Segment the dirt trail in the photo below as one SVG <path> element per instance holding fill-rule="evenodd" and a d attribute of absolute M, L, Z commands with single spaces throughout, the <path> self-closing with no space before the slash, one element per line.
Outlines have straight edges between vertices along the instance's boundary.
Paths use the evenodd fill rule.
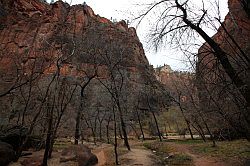
<path fill-rule="evenodd" d="M 121 166 L 135 166 L 133 165 L 142 166 L 152 166 L 152 165 L 156 166 L 156 160 L 153 153 L 149 150 L 143 147 L 144 146 L 140 143 L 142 142 L 135 141 L 131 141 L 130 143 L 131 147 L 131 151 L 127 151 L 125 147 L 119 147 L 125 150 L 126 152 L 126 153 L 119 156 L 119 162 Z M 98 164 L 95 166 L 106 166 L 109 161 L 110 160 L 114 160 L 112 157 L 111 159 L 109 155 L 108 157 L 106 153 L 111 147 L 113 150 L 113 146 L 106 144 L 104 144 L 92 150 L 92 152 L 96 155 L 98 159 Z"/>
<path fill-rule="evenodd" d="M 150 166 L 155 165 L 155 160 L 153 159 L 153 155 L 151 151 L 149 150 L 138 148 L 132 148 L 132 150 L 124 155 L 122 157 L 121 155 L 121 160 L 123 160 L 127 162 L 121 165 L 128 166 L 138 165 L 146 166 Z"/>
<path fill-rule="evenodd" d="M 225 162 L 218 160 L 218 159 L 207 156 L 201 155 L 202 154 L 197 154 L 193 153 L 190 146 L 188 145 L 172 143 L 170 143 L 168 144 L 174 147 L 176 151 L 187 154 L 188 155 L 192 157 L 194 162 L 194 165 L 197 166 L 228 166 Z"/>

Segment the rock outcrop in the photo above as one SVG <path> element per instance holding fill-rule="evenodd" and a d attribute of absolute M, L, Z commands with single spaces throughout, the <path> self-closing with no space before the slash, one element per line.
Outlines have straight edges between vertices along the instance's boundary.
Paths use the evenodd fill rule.
<path fill-rule="evenodd" d="M 171 76 L 170 76 L 173 72 L 173 71 L 169 65 L 167 65 L 163 64 L 165 65 L 160 67 L 155 68 L 155 72 L 154 70 L 157 80 L 166 85 L 171 82 Z"/>

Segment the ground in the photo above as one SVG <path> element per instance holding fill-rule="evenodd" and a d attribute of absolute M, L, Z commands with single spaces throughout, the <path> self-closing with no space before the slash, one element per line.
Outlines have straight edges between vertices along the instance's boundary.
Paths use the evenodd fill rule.
<path fill-rule="evenodd" d="M 144 142 L 137 140 L 130 140 L 131 150 L 132 151 L 128 151 L 122 144 L 121 139 L 118 154 L 119 152 L 119 164 L 123 166 L 132 166 L 137 165 L 150 166 L 161 166 L 166 165 L 173 166 L 177 165 L 196 166 L 225 166 L 244 165 L 243 159 L 246 160 L 250 158 L 250 143 L 245 140 L 241 140 L 230 142 L 223 142 L 217 143 L 217 147 L 212 148 L 210 142 L 204 143 L 200 140 L 191 141 L 191 140 L 184 141 L 172 140 L 165 140 L 161 142 L 157 140 L 149 140 Z M 110 144 L 102 143 L 98 143 L 95 146 L 93 143 L 83 142 L 92 149 L 92 151 L 98 158 L 99 162 L 96 166 L 101 166 L 114 165 L 114 147 Z M 49 166 L 54 166 L 58 165 L 63 166 L 76 166 L 77 164 L 73 162 L 69 163 L 60 164 L 59 161 L 61 149 L 65 148 L 70 143 L 64 144 L 60 143 L 61 144 L 56 144 L 54 153 L 52 158 L 49 162 Z M 39 151 L 37 152 L 33 152 L 33 156 L 42 156 L 44 151 Z M 9 166 L 21 166 L 20 162 L 25 158 L 21 158 L 18 163 L 14 163 Z"/>
<path fill-rule="evenodd" d="M 217 142 L 216 147 L 212 147 L 212 142 L 205 142 L 205 143 L 200 140 L 166 140 L 162 142 L 156 141 L 148 141 L 144 143 L 144 146 L 151 150 L 155 151 L 156 155 L 159 156 L 164 164 L 171 165 L 206 166 L 233 166 L 237 165 L 238 166 L 242 165 L 247 166 L 247 160 L 249 163 L 250 155 L 250 143 L 245 140 L 225 141 Z"/>

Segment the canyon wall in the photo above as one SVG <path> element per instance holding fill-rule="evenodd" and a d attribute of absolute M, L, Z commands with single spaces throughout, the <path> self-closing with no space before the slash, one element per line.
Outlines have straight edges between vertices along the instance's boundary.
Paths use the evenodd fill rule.
<path fill-rule="evenodd" d="M 73 101 L 67 108 L 71 111 L 66 119 L 72 124 L 74 121 L 74 110 L 78 110 L 80 106 L 79 102 L 81 87 L 92 75 L 96 75 L 84 92 L 85 99 L 84 104 L 86 110 L 106 109 L 109 102 L 112 103 L 110 94 L 104 85 L 112 88 L 112 77 L 122 89 L 120 93 L 122 101 L 127 104 L 122 107 L 128 112 L 133 110 L 137 95 L 149 78 L 155 80 L 152 70 L 145 55 L 142 44 L 137 36 L 136 31 L 133 27 L 128 27 L 125 21 L 113 22 L 96 14 L 87 4 L 70 6 L 69 4 L 60 1 L 50 4 L 36 0 L 12 0 L 10 1 L 0 0 L 0 86 L 2 122 L 10 120 L 17 116 L 23 113 L 23 109 L 28 110 L 26 115 L 36 112 L 38 105 L 50 84 L 51 79 L 55 76 L 60 76 L 61 83 L 60 86 L 68 87 L 68 93 L 76 84 L 77 88 Z M 38 101 L 34 103 L 29 102 L 26 108 L 24 108 L 27 96 L 31 101 Z M 23 98 L 19 94 L 23 93 Z M 53 84 L 52 88 L 57 86 Z"/>

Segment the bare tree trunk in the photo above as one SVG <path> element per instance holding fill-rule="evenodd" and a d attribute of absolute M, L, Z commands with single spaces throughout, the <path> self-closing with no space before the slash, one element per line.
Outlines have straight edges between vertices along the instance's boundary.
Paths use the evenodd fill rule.
<path fill-rule="evenodd" d="M 158 123 L 156 117 L 154 113 L 154 111 L 151 111 L 152 114 L 154 119 L 157 130 L 159 139 L 160 139 L 161 142 L 162 140 L 161 133 L 159 129 Z"/>
<path fill-rule="evenodd" d="M 196 125 L 191 124 L 192 126 L 198 133 L 204 142 L 206 142 L 206 140 L 204 136 L 201 132 L 197 127 L 194 126 Z"/>
<path fill-rule="evenodd" d="M 158 136 L 160 140 L 161 141 L 162 141 L 161 132 L 160 132 L 158 124 L 157 119 L 154 112 L 151 107 L 148 95 L 147 98 L 147 102 L 149 109 L 150 112 L 152 113 L 154 120 L 157 130 Z"/>
<path fill-rule="evenodd" d="M 96 145 L 96 138 L 95 131 L 93 127 L 91 127 L 92 135 L 94 144 Z"/>
<path fill-rule="evenodd" d="M 55 142 L 55 135 L 53 134 L 51 139 L 51 143 L 48 155 L 48 158 L 51 159 L 53 150 L 53 146 Z"/>
<path fill-rule="evenodd" d="M 99 111 L 98 113 L 95 117 L 94 123 L 94 127 L 92 127 L 92 123 L 90 121 L 91 125 L 92 133 L 94 143 L 96 146 L 96 141 L 97 137 L 96 139 L 97 135 L 96 137 L 97 133 L 97 130 L 96 132 L 97 128 L 97 118 L 99 115 Z"/>
<path fill-rule="evenodd" d="M 99 131 L 99 138 L 101 142 L 102 140 L 102 121 L 100 122 Z"/>
<path fill-rule="evenodd" d="M 201 126 L 197 121 L 196 123 L 198 128 L 204 141 L 205 143 L 206 141 L 206 139 L 204 131 Z"/>
<path fill-rule="evenodd" d="M 87 127 L 91 129 L 91 131 L 93 139 L 94 144 L 96 144 L 96 130 L 95 132 L 96 129 L 95 128 L 97 127 L 93 126 L 93 125 L 90 118 L 90 122 L 88 122 L 88 120 L 85 116 L 84 118 L 85 122 L 87 125 Z"/>
<path fill-rule="evenodd" d="M 128 150 L 130 151 L 131 150 L 130 147 L 128 140 L 126 129 L 126 127 L 123 117 L 122 111 L 120 106 L 120 102 L 118 100 L 116 103 L 117 105 L 120 117 L 120 120 L 123 134 L 124 138 L 124 143 Z"/>
<path fill-rule="evenodd" d="M 55 100 L 55 96 L 54 95 L 53 104 L 52 108 L 48 108 L 47 112 L 48 124 L 48 128 L 46 140 L 45 150 L 43 160 L 42 166 L 47 166 L 47 162 L 50 148 L 51 142 L 52 129 L 53 121 L 53 113 Z"/>
<path fill-rule="evenodd" d="M 49 153 L 48 158 L 51 158 L 52 157 L 53 147 L 57 133 L 57 131 L 59 127 L 59 125 L 61 121 L 63 115 L 68 105 L 72 99 L 72 98 L 77 87 L 76 85 L 72 92 L 69 99 L 65 104 L 61 110 L 60 114 L 55 125 L 54 130 L 51 137 L 52 137 L 51 139 L 51 143 Z"/>
<path fill-rule="evenodd" d="M 137 138 L 138 139 L 140 139 L 140 137 L 137 132 L 135 126 L 134 128 L 133 124 L 130 124 L 131 127 L 133 131 L 134 131 Z"/>
<path fill-rule="evenodd" d="M 97 74 L 95 70 L 95 74 L 91 76 L 88 76 L 88 80 L 81 86 L 80 99 L 81 97 L 80 101 L 81 99 L 80 107 L 77 112 L 76 120 L 75 133 L 75 140 L 74 144 L 78 144 L 78 143 L 80 136 L 80 127 L 81 113 L 83 109 L 84 95 L 84 91 L 85 89 L 91 81 L 91 80 L 95 78 Z"/>
<path fill-rule="evenodd" d="M 103 118 L 100 118 L 100 114 L 98 113 L 98 117 L 96 118 L 98 118 L 99 126 L 99 138 L 101 142 L 102 140 L 102 123 L 105 117 L 106 113 L 106 111 L 103 116 L 101 117 Z M 99 108 L 98 111 L 99 112 Z"/>
<path fill-rule="evenodd" d="M 81 102 L 80 107 L 77 112 L 76 120 L 75 133 L 75 139 L 74 143 L 76 146 L 79 142 L 80 134 L 80 123 L 81 115 L 81 111 L 83 107 L 83 102 L 82 104 L 83 100 L 81 96 Z"/>
<path fill-rule="evenodd" d="M 118 132 L 121 139 L 124 139 L 121 131 L 121 127 L 119 125 L 118 130 Z"/>
<path fill-rule="evenodd" d="M 107 143 L 110 144 L 109 130 L 109 125 L 110 124 L 106 125 L 106 131 Z"/>
<path fill-rule="evenodd" d="M 139 123 L 140 129 L 142 135 L 142 139 L 145 140 L 145 138 L 142 126 L 139 114 L 137 108 L 136 110 L 137 118 Z"/>
<path fill-rule="evenodd" d="M 117 129 L 116 116 L 114 107 L 113 106 L 113 111 L 114 125 L 114 133 L 115 141 L 114 145 L 115 157 L 115 161 L 116 165 L 119 165 L 118 157 L 117 146 L 118 145 L 117 140 Z"/>
<path fill-rule="evenodd" d="M 192 140 L 194 140 L 193 134 L 191 128 L 190 123 L 191 122 L 187 121 L 187 126 Z"/>
<path fill-rule="evenodd" d="M 217 146 L 216 145 L 215 140 L 212 133 L 211 132 L 209 128 L 207 123 L 206 122 L 202 116 L 203 123 L 204 123 L 207 130 L 213 143 L 213 147 Z"/>
<path fill-rule="evenodd" d="M 191 137 L 193 141 L 194 137 L 193 139 L 193 135 L 190 125 L 190 123 L 186 117 L 184 113 L 184 111 L 181 105 L 181 103 L 178 103 L 180 109 L 183 117 L 186 123 L 188 129 Z M 180 100 L 179 99 L 179 101 L 180 101 Z"/>
<path fill-rule="evenodd" d="M 111 118 L 111 116 L 109 116 L 106 127 L 106 133 L 107 139 L 107 143 L 110 144 L 110 140 L 109 131 L 109 126 Z"/>

